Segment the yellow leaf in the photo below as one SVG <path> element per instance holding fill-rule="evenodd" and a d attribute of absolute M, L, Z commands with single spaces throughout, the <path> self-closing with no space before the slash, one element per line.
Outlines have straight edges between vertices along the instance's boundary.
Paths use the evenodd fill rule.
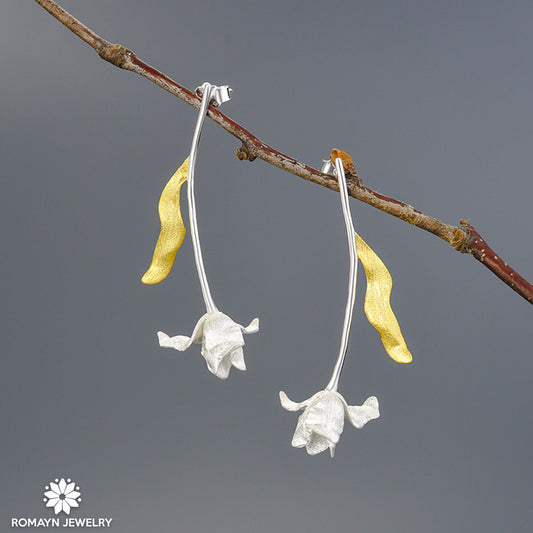
<path fill-rule="evenodd" d="M 176 254 L 184 239 L 186 231 L 181 214 L 180 205 L 180 188 L 187 179 L 188 175 L 189 159 L 188 157 L 170 179 L 162 191 L 158 207 L 161 229 L 155 248 L 151 264 L 149 268 L 143 276 L 141 281 L 146 284 L 155 284 L 161 282 L 170 273 Z"/>
<path fill-rule="evenodd" d="M 360 236 L 356 234 L 356 246 L 358 256 L 362 263 L 365 270 L 367 281 L 367 286 L 364 309 L 369 321 L 378 332 L 385 348 L 390 357 L 398 363 L 408 363 L 412 362 L 412 356 L 406 345 L 397 320 L 390 305 L 390 295 L 392 287 L 392 278 L 387 268 L 377 255 Z"/>

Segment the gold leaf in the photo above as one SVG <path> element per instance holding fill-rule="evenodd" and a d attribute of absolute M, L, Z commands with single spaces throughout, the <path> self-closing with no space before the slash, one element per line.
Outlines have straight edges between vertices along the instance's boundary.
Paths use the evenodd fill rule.
<path fill-rule="evenodd" d="M 412 362 L 412 356 L 406 345 L 397 320 L 390 305 L 390 295 L 392 287 L 392 278 L 387 268 L 377 255 L 360 236 L 356 234 L 356 246 L 358 256 L 362 263 L 365 270 L 367 281 L 367 286 L 364 309 L 369 321 L 378 332 L 385 348 L 390 357 L 398 363 L 408 363 Z"/>
<path fill-rule="evenodd" d="M 149 268 L 143 276 L 141 281 L 146 284 L 155 284 L 160 282 L 168 276 L 172 267 L 176 253 L 184 239 L 186 231 L 181 214 L 180 205 L 180 188 L 187 179 L 188 175 L 189 159 L 188 157 L 170 179 L 162 191 L 158 207 L 161 229 L 155 248 L 151 264 Z"/>

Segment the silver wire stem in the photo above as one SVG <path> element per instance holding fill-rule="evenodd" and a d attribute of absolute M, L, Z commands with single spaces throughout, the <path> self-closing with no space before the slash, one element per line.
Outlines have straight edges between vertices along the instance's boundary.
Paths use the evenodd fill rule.
<path fill-rule="evenodd" d="M 346 306 L 339 353 L 331 378 L 326 388 L 328 390 L 337 391 L 339 381 L 347 351 L 352 319 L 356 293 L 357 269 L 358 258 L 356 248 L 356 233 L 354 228 L 349 205 L 348 194 L 345 175 L 342 160 L 338 157 L 335 161 L 335 168 L 339 186 L 342 208 L 347 232 L 348 244 L 350 259 L 348 294 Z"/>
<path fill-rule="evenodd" d="M 187 189 L 189 212 L 189 219 L 194 255 L 203 297 L 206 307 L 207 312 L 210 313 L 218 310 L 211 295 L 203 261 L 198 230 L 194 190 L 194 174 L 199 143 L 203 125 L 208 108 L 211 101 L 213 98 L 213 105 L 218 106 L 231 98 L 231 89 L 225 85 L 220 87 L 205 83 L 195 91 L 202 97 L 202 101 L 195 128 L 189 158 L 188 185 Z"/>

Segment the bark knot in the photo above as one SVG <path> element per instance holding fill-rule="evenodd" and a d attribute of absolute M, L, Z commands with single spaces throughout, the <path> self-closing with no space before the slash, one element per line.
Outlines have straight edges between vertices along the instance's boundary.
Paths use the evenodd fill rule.
<path fill-rule="evenodd" d="M 99 56 L 103 59 L 120 68 L 121 68 L 126 60 L 126 56 L 128 51 L 126 48 L 119 44 L 105 44 L 98 52 Z"/>
<path fill-rule="evenodd" d="M 244 141 L 241 146 L 236 150 L 236 156 L 239 160 L 244 161 L 242 160 L 247 160 L 251 162 L 255 160 L 257 158 L 256 157 L 245 144 Z"/>
<path fill-rule="evenodd" d="M 472 254 L 472 234 L 470 230 L 470 225 L 468 221 L 461 219 L 460 222 L 460 227 L 457 227 L 451 239 L 450 243 L 454 249 L 462 253 Z"/>

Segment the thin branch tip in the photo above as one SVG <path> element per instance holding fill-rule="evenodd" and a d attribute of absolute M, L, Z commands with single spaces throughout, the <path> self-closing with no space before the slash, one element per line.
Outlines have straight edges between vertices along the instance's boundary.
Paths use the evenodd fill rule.
<path fill-rule="evenodd" d="M 517 272 L 492 249 L 473 226 L 467 220 L 460 220 L 461 225 L 468 233 L 468 243 L 471 255 L 479 261 L 499 278 L 527 301 L 533 305 L 533 285 L 530 283 Z"/>

